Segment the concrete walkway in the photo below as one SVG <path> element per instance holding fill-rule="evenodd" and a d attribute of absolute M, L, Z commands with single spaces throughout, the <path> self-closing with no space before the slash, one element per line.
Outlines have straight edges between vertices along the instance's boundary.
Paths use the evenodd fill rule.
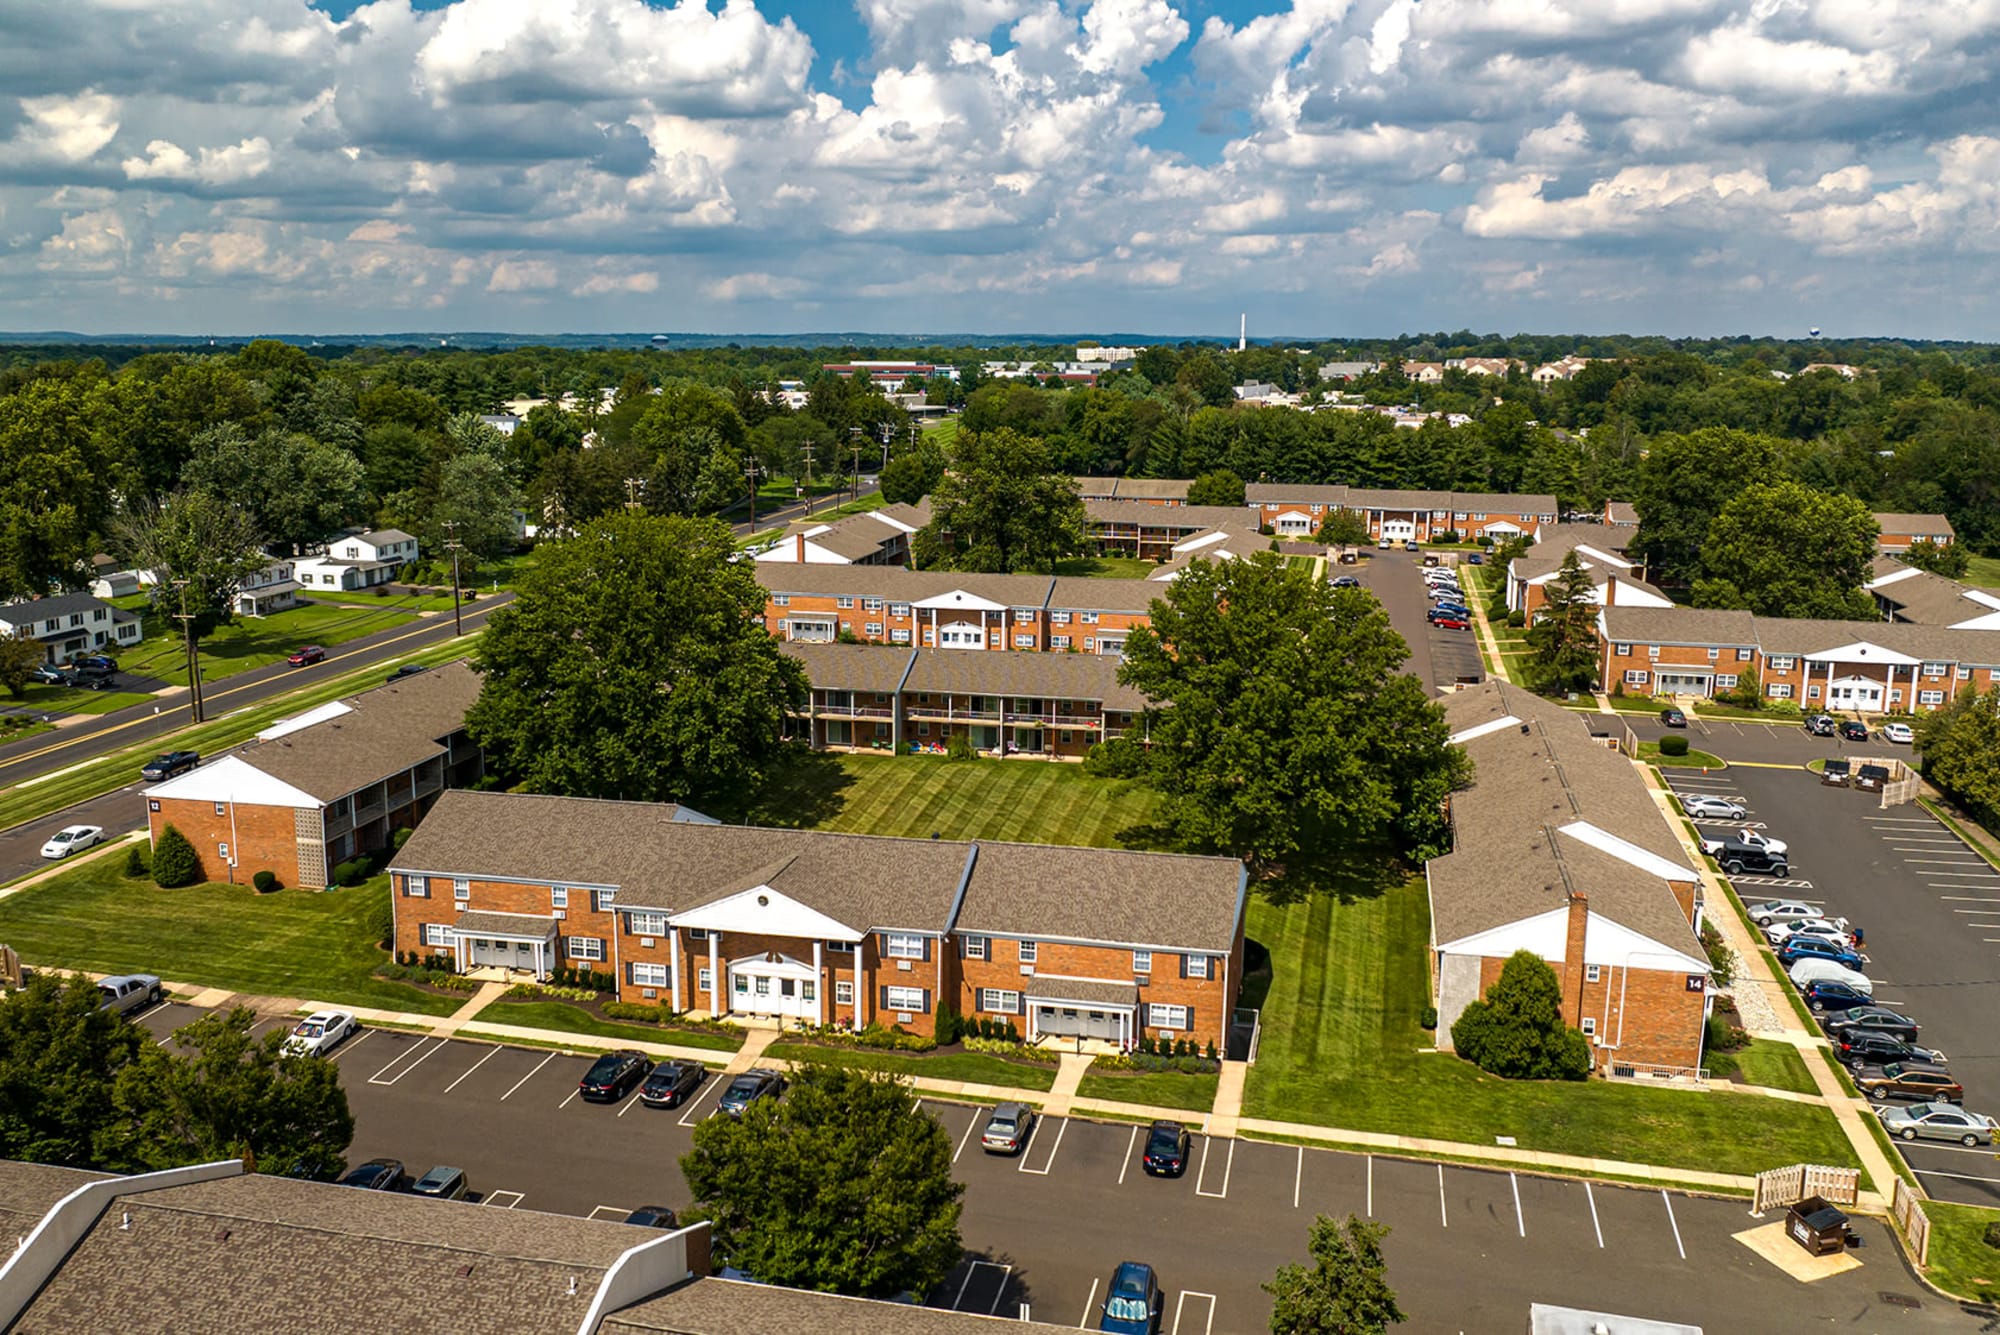
<path fill-rule="evenodd" d="M 1087 1074 L 1094 1059 L 1090 1054 L 1072 1053 L 1059 1054 L 1059 1066 L 1054 1084 L 1042 1102 L 1044 1114 L 1060 1116 L 1068 1115 L 1083 1078 Z"/>
<path fill-rule="evenodd" d="M 1222 1064 L 1216 1093 L 1207 1126 L 1209 1135 L 1232 1137 L 1237 1135 L 1241 1120 L 1242 1103 L 1248 1068 L 1247 1062 L 1224 1060 Z"/>
<path fill-rule="evenodd" d="M 1491 661 L 1491 672 L 1494 677 L 1504 681 L 1511 681 L 1506 660 L 1501 651 L 1486 612 L 1485 601 L 1485 583 L 1483 577 L 1476 581 L 1478 587 L 1472 591 L 1468 605 L 1472 613 L 1475 631 Z"/>
<path fill-rule="evenodd" d="M 433 1034 L 442 1037 L 454 1037 L 463 1026 L 472 1021 L 485 1007 L 499 1000 L 508 989 L 508 984 L 496 981 L 490 981 L 481 985 L 477 992 L 455 1012 L 433 1028 Z"/>

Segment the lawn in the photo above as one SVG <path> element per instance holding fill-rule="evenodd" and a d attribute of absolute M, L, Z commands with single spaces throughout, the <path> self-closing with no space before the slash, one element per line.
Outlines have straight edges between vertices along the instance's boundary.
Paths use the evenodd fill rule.
<path fill-rule="evenodd" d="M 219 627 L 199 644 L 204 682 L 210 682 L 281 661 L 302 645 L 317 644 L 327 647 L 410 623 L 416 618 L 389 599 L 363 606 L 345 607 L 316 602 L 261 618 L 240 617 L 230 625 Z M 185 645 L 174 629 L 161 630 L 159 617 L 147 616 L 149 636 L 139 644 L 116 651 L 123 675 L 149 677 L 184 686 L 187 681 Z"/>
<path fill-rule="evenodd" d="M 0 938 L 36 966 L 110 972 L 150 972 L 171 980 L 266 996 L 296 998 L 441 1015 L 452 1013 L 465 1001 L 371 976 L 387 956 L 373 944 L 387 928 L 390 909 L 386 876 L 359 887 L 322 893 L 289 890 L 261 896 L 246 886 L 213 884 L 163 891 L 147 880 L 123 877 L 124 855 L 114 852 L 0 901 Z"/>
<path fill-rule="evenodd" d="M 1131 579 L 1146 579 L 1159 568 L 1158 563 L 1144 558 L 1118 556 L 1073 557 L 1057 563 L 1056 573 L 1061 576 Z"/>
<path fill-rule="evenodd" d="M 960 1052 L 931 1055 L 787 1042 L 770 1044 L 764 1055 L 772 1059 L 804 1062 L 941 1080 L 1005 1086 L 1046 1092 L 1052 1088 L 1057 1068 L 1026 1065 L 988 1054 Z"/>
<path fill-rule="evenodd" d="M 1678 1168 L 1740 1174 L 1803 1161 L 1852 1166 L 1856 1161 L 1831 1112 L 1821 1107 L 1718 1091 L 1699 1093 L 1591 1080 L 1581 1084 L 1504 1082 L 1449 1054 L 1419 1052 L 1435 1040 L 1417 1021 L 1428 999 L 1426 962 L 1428 911 L 1423 881 L 1416 877 L 1377 893 L 1341 898 L 1326 894 L 1283 907 L 1253 898 L 1247 933 L 1271 951 L 1275 975 L 1263 1008 L 1258 1062 L 1249 1070 L 1244 1111 L 1249 1116 L 1487 1145 L 1509 1135 L 1524 1149 L 1613 1158 Z"/>
<path fill-rule="evenodd" d="M 1982 1239 L 1988 1226 L 2000 1221 L 2000 1210 L 1988 1209 L 1926 1200 L 1922 1206 L 1931 1224 L 1926 1277 L 1943 1289 L 1976 1301 L 1991 1301 L 2000 1285 L 2000 1250 L 1986 1245 Z"/>
<path fill-rule="evenodd" d="M 114 690 L 96 691 L 37 683 L 25 687 L 19 703 L 22 708 L 53 714 L 101 714 L 150 700 L 151 696 L 147 693 Z"/>
<path fill-rule="evenodd" d="M 1691 748 L 1685 755 L 1679 756 L 1662 755 L 1658 742 L 1640 741 L 1637 758 L 1643 762 L 1666 768 L 1691 768 L 1707 770 L 1720 770 L 1727 767 L 1726 762 L 1710 753 Z"/>
<path fill-rule="evenodd" d="M 1971 556 L 1964 582 L 1974 586 L 1992 589 L 2000 589 L 2000 558 L 1981 556 Z"/>
<path fill-rule="evenodd" d="M 749 815 L 753 823 L 908 837 L 972 838 L 1111 847 L 1121 844 L 1120 834 L 1151 818 L 1157 795 L 1135 781 L 1104 779 L 1085 773 L 1081 765 L 1013 760 L 952 761 L 937 756 L 815 753 L 801 757 Z"/>
<path fill-rule="evenodd" d="M 1713 1078 L 1721 1081 L 1740 1075 L 1742 1083 L 1806 1094 L 1818 1094 L 1818 1089 L 1798 1050 L 1790 1044 L 1777 1040 L 1753 1039 L 1748 1046 L 1731 1052 L 1711 1052 L 1703 1059 Z"/>
<path fill-rule="evenodd" d="M 682 1029 L 669 1026 L 610 1022 L 565 1001 L 521 1001 L 499 1000 L 482 1009 L 474 1018 L 474 1023 L 517 1025 L 561 1032 L 734 1052 L 742 1046 L 742 1035 Z"/>
<path fill-rule="evenodd" d="M 1196 1075 L 1174 1072 L 1136 1072 L 1132 1073 L 1090 1072 L 1083 1077 L 1078 1092 L 1080 1097 L 1149 1106 L 1180 1109 L 1206 1114 L 1213 1108 L 1219 1077 L 1215 1075 Z"/>

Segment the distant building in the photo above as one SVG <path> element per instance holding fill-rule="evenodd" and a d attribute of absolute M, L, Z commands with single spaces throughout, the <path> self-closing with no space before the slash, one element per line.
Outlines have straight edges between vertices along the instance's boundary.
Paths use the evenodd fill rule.
<path fill-rule="evenodd" d="M 1898 554 L 1905 552 L 1918 541 L 1927 540 L 1938 546 L 1950 545 L 1955 539 L 1955 530 L 1947 517 L 1941 514 L 1923 514 L 1878 512 L 1873 515 L 1879 530 L 1877 548 L 1881 553 Z"/>
<path fill-rule="evenodd" d="M 1134 361 L 1141 350 L 1129 347 L 1078 347 L 1075 360 L 1082 363 L 1124 363 Z"/>
<path fill-rule="evenodd" d="M 81 654 L 139 643 L 144 631 L 139 617 L 113 607 L 90 593 L 65 593 L 44 598 L 0 605 L 0 636 L 38 641 L 45 647 L 46 661 L 60 665 Z"/>
<path fill-rule="evenodd" d="M 295 564 L 296 579 L 302 587 L 352 591 L 393 582 L 403 566 L 419 559 L 418 540 L 401 530 L 389 529 L 347 534 L 332 540 L 321 554 L 298 559 Z"/>
<path fill-rule="evenodd" d="M 846 378 L 865 377 L 878 387 L 897 388 L 912 376 L 922 379 L 941 376 L 953 381 L 959 379 L 956 366 L 910 361 L 856 361 L 847 363 L 823 364 L 822 370 Z"/>
<path fill-rule="evenodd" d="M 1364 361 L 1345 361 L 1322 363 L 1318 373 L 1322 381 L 1345 381 L 1376 373 L 1380 368 L 1380 363 Z"/>
<path fill-rule="evenodd" d="M 260 617 L 296 606 L 299 602 L 295 562 L 289 558 L 274 559 L 262 569 L 247 576 L 239 584 L 234 602 L 237 615 Z"/>

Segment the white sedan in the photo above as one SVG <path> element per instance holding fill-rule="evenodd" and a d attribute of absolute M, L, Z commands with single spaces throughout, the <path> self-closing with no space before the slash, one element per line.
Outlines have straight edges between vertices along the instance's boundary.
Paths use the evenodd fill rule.
<path fill-rule="evenodd" d="M 1788 923 L 1777 923 L 1765 929 L 1765 934 L 1772 946 L 1779 946 L 1793 936 L 1813 936 L 1834 942 L 1852 950 L 1854 943 L 1845 919 L 1830 920 L 1822 917 L 1815 917 Z"/>
<path fill-rule="evenodd" d="M 1714 820 L 1743 820 L 1747 815 L 1747 809 L 1740 803 L 1717 795 L 1677 793 L 1677 797 L 1684 811 L 1690 818 Z"/>
<path fill-rule="evenodd" d="M 1893 743 L 1904 744 L 1912 744 L 1914 740 L 1914 734 L 1912 729 L 1909 725 L 1896 722 L 1892 722 L 1883 725 L 1880 729 L 1880 736 Z"/>
<path fill-rule="evenodd" d="M 323 1011 L 312 1014 L 300 1022 L 285 1041 L 284 1049 L 289 1055 L 314 1056 L 326 1053 L 357 1031 L 358 1026 L 352 1014 L 341 1011 Z"/>
<path fill-rule="evenodd" d="M 104 828 L 91 825 L 73 825 L 60 831 L 49 839 L 41 848 L 41 856 L 48 859 L 62 859 L 73 853 L 102 843 L 104 839 Z"/>

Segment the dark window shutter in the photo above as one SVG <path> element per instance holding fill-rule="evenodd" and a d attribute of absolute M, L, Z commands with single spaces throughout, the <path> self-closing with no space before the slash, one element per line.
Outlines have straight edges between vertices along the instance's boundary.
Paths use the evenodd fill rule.
<path fill-rule="evenodd" d="M 921 989 L 921 1001 L 920 1012 L 928 1014 L 931 1010 L 931 989 Z"/>
<path fill-rule="evenodd" d="M 927 963 L 931 961 L 932 957 L 932 940 L 928 937 L 920 938 L 922 945 L 922 960 Z"/>
<path fill-rule="evenodd" d="M 891 1009 L 888 996 L 889 986 L 885 984 L 879 988 L 879 1008 L 884 1011 L 888 1011 Z"/>
<path fill-rule="evenodd" d="M 1182 954 L 1179 958 L 1179 975 L 1183 980 L 1189 977 L 1188 955 Z"/>

